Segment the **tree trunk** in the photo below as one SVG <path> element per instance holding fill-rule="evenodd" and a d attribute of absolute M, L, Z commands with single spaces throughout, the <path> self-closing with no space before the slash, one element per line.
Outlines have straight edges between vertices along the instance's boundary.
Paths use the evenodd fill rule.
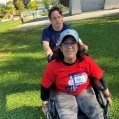
<path fill-rule="evenodd" d="M 24 14 L 21 12 L 19 12 L 20 19 L 23 24 L 24 22 Z"/>

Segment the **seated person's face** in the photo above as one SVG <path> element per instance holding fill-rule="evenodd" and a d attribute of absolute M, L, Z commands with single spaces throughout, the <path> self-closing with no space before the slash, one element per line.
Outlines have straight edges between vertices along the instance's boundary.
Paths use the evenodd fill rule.
<path fill-rule="evenodd" d="M 66 38 L 61 44 L 60 48 L 64 56 L 64 59 L 69 60 L 71 60 L 76 59 L 76 55 L 78 51 L 78 46 L 77 42 L 74 38 L 69 36 L 69 37 Z"/>

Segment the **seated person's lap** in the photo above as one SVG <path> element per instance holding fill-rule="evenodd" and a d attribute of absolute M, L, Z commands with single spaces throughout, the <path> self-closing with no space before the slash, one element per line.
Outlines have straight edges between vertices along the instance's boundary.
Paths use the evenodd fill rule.
<path fill-rule="evenodd" d="M 96 98 L 96 96 L 93 89 L 91 88 L 89 88 L 83 91 L 77 96 L 76 97 L 78 105 L 80 108 L 89 118 L 94 119 L 104 119 L 103 112 L 103 111 L 98 102 Z"/>
<path fill-rule="evenodd" d="M 56 108 L 58 112 L 60 119 L 77 119 L 78 108 L 75 96 L 70 95 L 65 93 L 58 93 L 57 95 L 56 93 L 56 98 L 55 99 L 56 103 L 54 104 L 56 104 Z"/>
<path fill-rule="evenodd" d="M 78 106 L 89 118 L 94 119 L 101 119 L 105 118 L 103 116 L 103 111 L 99 104 L 97 100 L 94 92 L 92 88 L 87 88 L 89 89 L 84 90 L 82 93 L 77 96 L 76 97 L 69 94 L 64 93 L 60 93 L 56 94 L 55 99 L 56 108 L 58 112 L 60 119 L 77 119 L 78 110 Z M 83 119 L 83 115 L 82 114 L 82 119 Z"/>

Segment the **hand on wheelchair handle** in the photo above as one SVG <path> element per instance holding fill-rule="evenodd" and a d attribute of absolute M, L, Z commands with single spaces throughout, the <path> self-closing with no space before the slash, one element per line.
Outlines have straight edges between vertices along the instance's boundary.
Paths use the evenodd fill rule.
<path fill-rule="evenodd" d="M 88 50 L 88 46 L 84 44 L 80 45 L 80 50 L 84 50 L 86 53 Z"/>
<path fill-rule="evenodd" d="M 42 110 L 45 116 L 47 114 L 48 110 L 48 103 L 44 104 L 42 104 Z"/>
<path fill-rule="evenodd" d="M 110 107 L 112 104 L 112 97 L 111 92 L 110 94 L 108 87 L 105 91 L 104 89 L 104 95 Z"/>
<path fill-rule="evenodd" d="M 51 60 L 51 56 L 49 54 L 47 57 L 47 61 L 50 62 Z"/>
<path fill-rule="evenodd" d="M 110 107 L 111 105 L 112 107 L 112 100 L 110 96 L 109 98 L 108 96 L 107 101 Z"/>

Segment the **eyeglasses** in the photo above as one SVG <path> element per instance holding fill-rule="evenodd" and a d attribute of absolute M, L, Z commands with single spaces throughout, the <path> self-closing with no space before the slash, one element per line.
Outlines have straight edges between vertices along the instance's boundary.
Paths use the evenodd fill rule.
<path fill-rule="evenodd" d="M 73 46 L 77 43 L 76 41 L 72 41 L 70 42 L 62 42 L 62 44 L 64 47 Z"/>

